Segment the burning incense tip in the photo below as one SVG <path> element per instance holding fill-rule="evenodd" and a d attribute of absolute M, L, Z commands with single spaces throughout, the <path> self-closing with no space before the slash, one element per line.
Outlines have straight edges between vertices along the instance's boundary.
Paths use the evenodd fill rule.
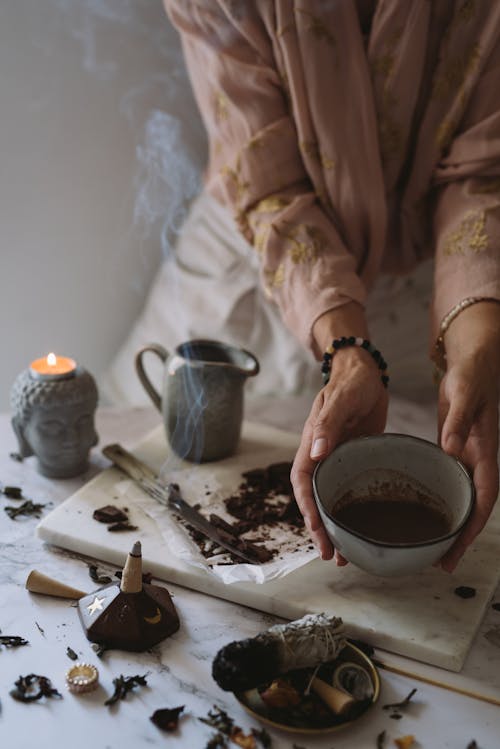
<path fill-rule="evenodd" d="M 134 544 L 130 554 L 135 557 L 140 557 L 142 556 L 142 552 L 141 543 L 140 541 L 136 541 Z"/>

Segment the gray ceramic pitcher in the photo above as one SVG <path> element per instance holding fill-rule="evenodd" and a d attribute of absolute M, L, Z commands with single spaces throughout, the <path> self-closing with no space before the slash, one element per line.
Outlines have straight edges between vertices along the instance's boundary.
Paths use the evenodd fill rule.
<path fill-rule="evenodd" d="M 260 367 L 256 357 L 248 351 L 213 340 L 189 340 L 177 346 L 173 354 L 169 354 L 161 344 L 147 344 L 136 354 L 135 361 L 138 377 L 154 404 L 162 414 L 167 438 L 172 449 L 180 457 L 196 463 L 217 460 L 230 456 L 236 451 L 240 435 L 243 413 L 243 388 L 247 378 L 258 374 Z M 148 351 L 156 354 L 164 364 L 163 388 L 161 396 L 145 372 L 143 358 Z"/>

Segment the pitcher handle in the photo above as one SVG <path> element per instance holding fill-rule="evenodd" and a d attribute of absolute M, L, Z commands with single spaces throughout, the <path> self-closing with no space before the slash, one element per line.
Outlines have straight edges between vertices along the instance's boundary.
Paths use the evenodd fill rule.
<path fill-rule="evenodd" d="M 260 369 L 260 364 L 258 360 L 255 355 L 246 349 L 241 350 L 252 360 L 252 364 L 251 368 L 245 370 L 246 377 L 250 377 L 255 376 L 259 373 Z"/>
<path fill-rule="evenodd" d="M 162 410 L 161 397 L 149 378 L 145 371 L 143 361 L 143 357 L 146 352 L 151 352 L 157 355 L 163 363 L 165 363 L 169 355 L 166 349 L 160 344 L 151 343 L 146 345 L 138 351 L 135 357 L 135 368 L 140 381 L 156 408 L 161 412 Z"/>

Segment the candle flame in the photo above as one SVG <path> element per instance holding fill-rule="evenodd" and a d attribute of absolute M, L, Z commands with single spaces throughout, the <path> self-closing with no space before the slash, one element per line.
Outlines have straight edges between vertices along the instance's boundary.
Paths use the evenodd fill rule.
<path fill-rule="evenodd" d="M 57 359 L 56 355 L 52 352 L 48 354 L 47 359 L 47 364 L 50 366 L 55 366 L 57 361 Z"/>

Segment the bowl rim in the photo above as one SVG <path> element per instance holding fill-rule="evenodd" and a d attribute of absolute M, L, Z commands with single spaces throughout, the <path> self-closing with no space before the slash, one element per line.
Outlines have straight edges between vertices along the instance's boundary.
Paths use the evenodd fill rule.
<path fill-rule="evenodd" d="M 457 458 L 444 452 L 437 444 L 425 439 L 416 436 L 393 432 L 387 432 L 382 434 L 357 437 L 338 444 L 330 454 L 316 465 L 313 473 L 312 482 L 314 499 L 318 509 L 326 515 L 332 522 L 343 530 L 367 543 L 377 547 L 400 549 L 415 549 L 437 545 L 458 535 L 469 519 L 476 502 L 476 492 L 473 480 L 465 465 Z M 470 494 L 469 503 L 464 518 L 454 530 L 444 535 L 433 538 L 427 541 L 408 543 L 385 542 L 376 540 L 356 531 L 334 518 L 324 505 L 317 488 L 317 475 L 323 465 L 335 452 L 339 448 L 349 443 L 383 439 L 387 437 L 393 437 L 400 438 L 414 442 L 420 442 L 439 450 L 448 458 L 455 462 L 460 470 L 465 476 L 470 488 Z"/>

